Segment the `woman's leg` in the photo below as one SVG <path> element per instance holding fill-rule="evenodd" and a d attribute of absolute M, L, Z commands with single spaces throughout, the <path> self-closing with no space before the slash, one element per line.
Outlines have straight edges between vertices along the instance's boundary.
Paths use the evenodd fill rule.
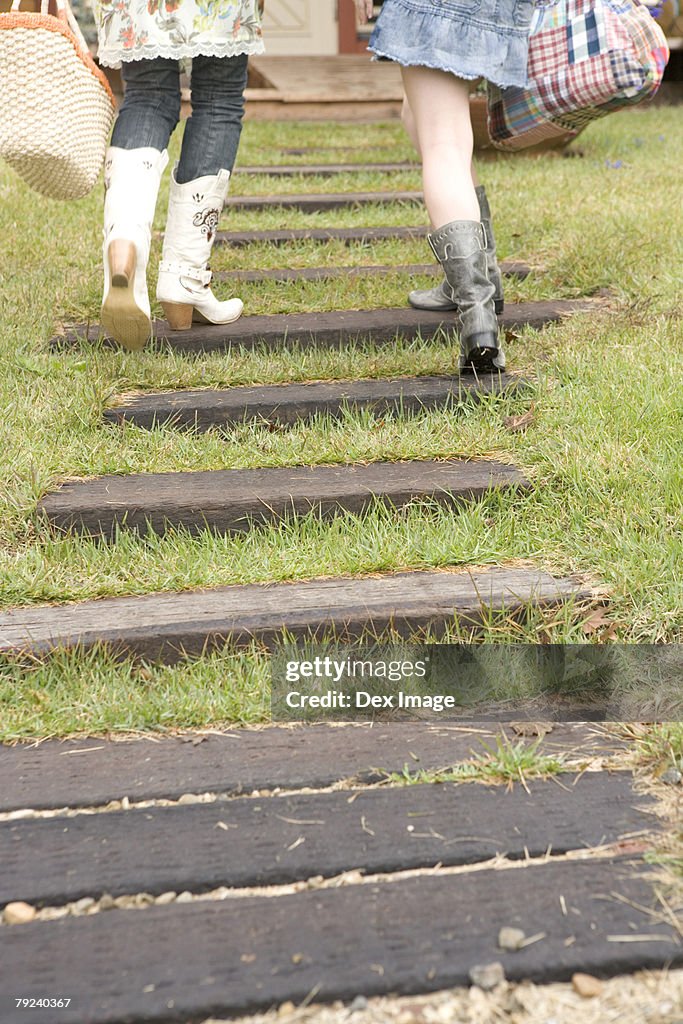
<path fill-rule="evenodd" d="M 247 80 L 247 55 L 232 57 L 198 57 L 193 60 L 191 81 L 192 93 L 192 114 L 185 127 L 180 162 L 172 177 L 167 224 L 156 296 L 162 304 L 170 325 L 175 329 L 188 329 L 194 319 L 216 323 L 229 323 L 240 317 L 243 307 L 240 299 L 217 301 L 210 288 L 211 274 L 208 263 L 239 143 L 244 109 L 244 91 Z"/>
<path fill-rule="evenodd" d="M 495 288 L 495 306 L 497 314 L 504 311 L 504 298 L 502 277 L 497 258 L 497 251 L 489 204 L 484 186 L 480 184 L 474 163 L 471 163 L 471 175 L 478 201 L 481 221 L 484 226 L 486 234 L 486 246 L 489 277 Z M 416 308 L 438 311 L 452 311 L 455 307 L 448 284 L 444 281 L 436 288 L 412 290 L 409 295 L 409 304 Z M 404 97 L 402 112 L 402 123 L 420 158 L 421 154 L 414 115 L 406 97 Z"/>
<path fill-rule="evenodd" d="M 455 220 L 479 220 L 479 208 L 472 178 L 473 137 L 470 116 L 469 83 L 445 72 L 419 66 L 401 68 L 408 105 L 413 116 L 415 138 L 422 160 L 425 201 L 432 225 L 436 227 Z"/>
<path fill-rule="evenodd" d="M 180 160 L 175 179 L 180 184 L 208 175 L 216 175 L 222 170 L 232 171 L 241 135 L 244 106 L 244 92 L 247 82 L 247 54 L 233 57 L 198 57 L 193 59 L 191 80 L 192 94 L 192 114 L 186 123 Z"/>
<path fill-rule="evenodd" d="M 150 147 L 162 152 L 167 147 L 170 137 L 180 118 L 180 93 L 178 61 L 164 58 L 157 58 L 150 60 L 145 60 L 123 63 L 121 72 L 125 87 L 124 99 L 115 124 L 111 140 L 112 146 L 127 150 Z"/>
<path fill-rule="evenodd" d="M 412 110 L 406 96 L 404 94 L 401 117 L 404 128 L 412 143 L 420 159 L 422 158 L 415 120 Z M 476 189 L 480 184 L 474 162 L 471 163 L 471 178 Z"/>
<path fill-rule="evenodd" d="M 485 232 L 482 226 L 479 200 L 472 177 L 473 138 L 468 83 L 446 72 L 417 66 L 401 68 L 408 105 L 414 117 L 414 133 L 421 156 L 425 202 L 434 231 L 429 239 L 433 251 L 443 268 L 446 280 L 442 295 L 457 312 L 460 338 L 460 369 L 478 371 L 499 370 L 505 367 L 494 304 L 495 289 L 488 276 Z"/>
<path fill-rule="evenodd" d="M 146 276 L 151 240 L 151 231 L 161 176 L 167 162 L 166 146 L 180 115 L 180 93 L 177 61 L 158 59 L 124 63 L 122 73 L 125 85 L 124 101 L 115 125 L 105 162 L 104 244 L 104 288 L 101 318 L 103 329 L 127 348 L 134 349 L 142 347 L 151 335 L 151 318 Z"/>

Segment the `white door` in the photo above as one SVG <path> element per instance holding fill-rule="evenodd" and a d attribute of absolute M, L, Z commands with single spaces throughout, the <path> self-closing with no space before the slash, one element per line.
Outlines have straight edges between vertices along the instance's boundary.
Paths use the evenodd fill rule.
<path fill-rule="evenodd" d="M 288 55 L 292 56 L 309 55 L 329 55 L 338 53 L 337 0 L 266 0 L 263 27 L 267 55 Z"/>

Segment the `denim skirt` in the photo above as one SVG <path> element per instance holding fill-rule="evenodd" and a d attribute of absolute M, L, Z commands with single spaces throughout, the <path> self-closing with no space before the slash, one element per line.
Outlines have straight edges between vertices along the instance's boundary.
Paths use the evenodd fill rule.
<path fill-rule="evenodd" d="M 405 66 L 417 65 L 446 71 L 464 79 L 483 78 L 501 87 L 526 85 L 529 36 L 535 0 L 385 0 L 370 40 L 369 49 L 379 58 L 387 58 Z"/>

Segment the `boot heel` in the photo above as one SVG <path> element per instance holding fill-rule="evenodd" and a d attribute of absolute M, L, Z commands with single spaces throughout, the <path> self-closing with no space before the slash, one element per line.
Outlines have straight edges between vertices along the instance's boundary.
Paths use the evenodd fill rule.
<path fill-rule="evenodd" d="M 135 275 L 136 263 L 136 251 L 134 243 L 124 240 L 113 240 L 109 246 L 108 251 L 108 257 L 111 280 L 111 286 L 119 288 L 128 288 Z"/>
<path fill-rule="evenodd" d="M 187 330 L 191 328 L 194 308 L 194 306 L 189 304 L 182 304 L 162 301 L 161 304 L 170 327 L 173 330 Z"/>

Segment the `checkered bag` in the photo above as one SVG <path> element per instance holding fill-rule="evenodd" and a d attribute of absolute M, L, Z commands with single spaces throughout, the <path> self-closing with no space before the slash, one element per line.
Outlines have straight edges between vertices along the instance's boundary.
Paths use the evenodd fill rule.
<path fill-rule="evenodd" d="M 669 54 L 665 35 L 644 4 L 637 0 L 536 0 L 530 35 L 527 88 L 512 87 L 504 89 L 488 85 L 488 122 L 491 139 L 498 149 L 517 150 L 562 136 L 569 138 L 576 136 L 589 122 L 610 112 L 652 98 L 660 85 Z"/>

